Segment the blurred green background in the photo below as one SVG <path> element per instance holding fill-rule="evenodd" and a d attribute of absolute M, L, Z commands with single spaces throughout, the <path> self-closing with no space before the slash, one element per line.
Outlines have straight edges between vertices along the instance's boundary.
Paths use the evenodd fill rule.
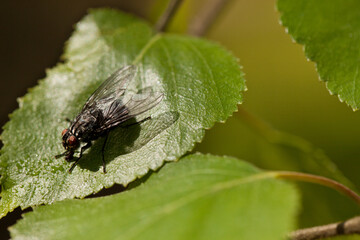
<path fill-rule="evenodd" d="M 355 112 L 335 96 L 330 95 L 323 82 L 319 81 L 314 63 L 307 61 L 301 46 L 292 42 L 291 37 L 285 33 L 285 29 L 279 23 L 279 15 L 275 7 L 275 0 L 231 0 L 225 7 L 205 37 L 221 44 L 238 57 L 245 73 L 248 90 L 244 95 L 244 102 L 241 107 L 256 117 L 266 122 L 274 129 L 298 136 L 303 139 L 295 138 L 295 145 L 289 146 L 270 141 L 244 121 L 244 114 L 235 113 L 225 124 L 219 123 L 213 128 L 207 131 L 203 142 L 196 146 L 195 151 L 233 156 L 255 163 L 259 167 L 273 169 L 291 169 L 295 170 L 305 162 L 317 161 L 317 157 L 321 159 L 324 152 L 356 186 L 360 186 L 359 162 L 360 158 L 360 112 Z M 64 43 L 71 33 L 73 25 L 86 13 L 86 9 L 93 7 L 108 6 L 127 11 L 154 22 L 166 4 L 166 0 L 107 1 L 83 0 L 74 2 L 69 0 L 58 2 L 24 0 L 1 2 L 2 9 L 7 9 L 0 17 L 2 36 L 0 41 L 2 82 L 0 95 L 1 109 L 1 124 L 6 123 L 7 115 L 17 107 L 15 99 L 25 94 L 27 88 L 35 85 L 37 80 L 45 76 L 45 68 L 54 66 L 59 59 Z M 303 212 L 300 217 L 300 226 L 308 226 L 342 220 L 359 214 L 359 209 L 353 202 L 331 190 L 316 186 L 305 185 Z M 196 1 L 186 0 L 170 28 L 170 32 L 184 32 L 193 17 L 207 2 L 206 0 Z M 294 137 L 285 135 L 285 143 Z M 317 148 L 324 150 L 319 152 Z"/>
<path fill-rule="evenodd" d="M 223 45 L 239 58 L 244 71 L 248 89 L 239 113 L 235 113 L 225 124 L 219 123 L 207 132 L 203 142 L 196 146 L 195 151 L 220 155 L 230 155 L 249 161 L 262 168 L 280 170 L 292 170 L 324 175 L 332 178 L 336 177 L 322 170 L 326 168 L 331 170 L 334 166 L 325 162 L 333 161 L 344 175 L 353 183 L 352 187 L 360 186 L 360 151 L 358 138 L 360 131 L 360 113 L 354 111 L 335 96 L 330 95 L 324 83 L 319 80 L 314 63 L 307 61 L 302 46 L 294 43 L 279 22 L 279 14 L 276 10 L 276 1 L 262 0 L 234 0 L 228 2 L 206 37 Z M 329 189 L 315 185 L 298 183 L 303 195 L 303 202 L 299 222 L 299 227 L 305 227 L 343 220 L 358 214 L 360 209 L 350 200 Z M 191 23 L 192 18 L 208 1 L 186 1 L 181 12 L 170 29 L 176 32 L 184 32 L 184 19 Z M 248 120 L 248 114 L 254 115 Z M 280 136 L 275 130 L 281 131 Z M 260 122 L 261 126 L 255 126 Z"/>
<path fill-rule="evenodd" d="M 240 0 L 231 2 L 226 7 L 209 33 L 207 37 L 224 45 L 238 57 L 245 73 L 248 90 L 245 94 L 244 102 L 242 106 L 249 112 L 264 120 L 276 129 L 302 137 L 323 150 L 356 185 L 360 186 L 360 112 L 354 112 L 345 104 L 340 102 L 338 98 L 330 95 L 323 82 L 319 81 L 315 68 L 315 64 L 306 60 L 302 46 L 293 42 L 290 36 L 285 33 L 285 29 L 279 24 L 279 14 L 275 8 L 275 1 L 263 0 L 254 0 L 250 1 Z M 207 132 L 205 140 L 198 148 L 199 150 L 239 156 L 242 142 L 246 141 L 244 134 L 240 131 L 235 131 L 242 128 L 237 121 L 231 119 L 225 124 L 217 124 L 215 128 Z M 218 141 L 220 136 L 225 141 Z"/>
<path fill-rule="evenodd" d="M 237 113 L 224 124 L 216 124 L 214 128 L 207 132 L 204 141 L 195 148 L 199 151 L 235 156 L 254 163 L 260 167 L 271 169 L 307 170 L 304 164 L 322 159 L 317 155 L 325 153 L 356 186 L 360 186 L 360 150 L 359 146 L 360 122 L 360 112 L 354 112 L 345 104 L 340 102 L 338 98 L 329 94 L 324 82 L 319 81 L 314 63 L 307 61 L 302 46 L 294 43 L 283 27 L 279 24 L 279 14 L 276 10 L 276 1 L 262 0 L 236 0 L 229 3 L 206 36 L 207 37 L 224 45 L 238 57 L 245 73 L 248 90 L 245 94 L 244 102 L 242 106 L 248 112 L 268 123 L 272 128 L 301 137 L 295 140 L 297 147 L 265 141 L 264 137 L 243 121 L 244 115 Z M 299 222 L 301 228 L 333 221 L 344 220 L 359 213 L 359 209 L 355 204 L 331 190 L 308 184 L 300 184 L 303 194 L 303 204 Z M 285 136 L 284 142 L 289 141 L 294 137 Z M 307 171 L 312 173 L 323 174 L 320 172 Z M 297 168 L 296 163 L 302 167 Z M 322 153 L 317 148 L 323 149 Z"/>
<path fill-rule="evenodd" d="M 360 111 L 355 112 L 348 106 L 340 101 L 337 96 L 332 96 L 326 88 L 326 84 L 319 80 L 316 70 L 316 65 L 306 59 L 302 45 L 296 44 L 286 32 L 285 28 L 280 24 L 279 18 L 280 14 L 276 9 L 276 0 L 229 0 L 205 36 L 205 37 L 224 46 L 238 58 L 245 74 L 248 90 L 244 95 L 244 101 L 241 108 L 268 124 L 271 128 L 300 137 L 309 143 L 323 150 L 354 183 L 360 187 L 360 144 L 358 140 L 360 132 Z M 242 114 L 235 113 L 225 124 L 219 123 L 212 129 L 207 132 L 204 140 L 195 150 L 220 154 L 234 155 L 240 157 L 254 154 L 253 149 L 244 150 L 241 144 L 248 144 L 247 138 L 249 133 L 244 133 L 249 126 L 242 121 Z M 208 1 L 204 0 L 193 1 L 185 0 L 179 12 L 169 26 L 169 32 L 182 33 L 186 32 L 187 26 Z M 154 21 L 164 8 L 168 0 L 156 0 L 148 18 Z"/>

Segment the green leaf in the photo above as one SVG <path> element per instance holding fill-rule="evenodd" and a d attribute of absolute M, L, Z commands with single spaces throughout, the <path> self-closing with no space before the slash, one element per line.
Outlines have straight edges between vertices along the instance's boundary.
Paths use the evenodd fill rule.
<path fill-rule="evenodd" d="M 126 192 L 102 198 L 79 200 L 68 200 L 48 206 L 37 207 L 34 212 L 25 214 L 23 219 L 10 229 L 12 237 L 16 239 L 30 238 L 39 239 L 168 239 L 263 239 L 282 239 L 289 231 L 293 230 L 298 206 L 298 197 L 297 192 L 293 186 L 287 183 L 274 179 L 272 173 L 262 171 L 245 162 L 232 158 L 197 154 L 188 156 L 176 163 L 167 164 L 158 172 L 153 173 L 145 183 Z"/>
<path fill-rule="evenodd" d="M 219 155 L 226 154 L 243 159 L 248 159 L 254 164 L 264 169 L 273 170 L 281 170 L 294 171 L 314 174 L 324 176 L 335 180 L 344 184 L 353 190 L 358 192 L 356 185 L 346 178 L 339 168 L 335 165 L 322 149 L 299 137 L 276 129 L 252 115 L 247 111 L 240 107 L 238 112 L 224 124 L 217 124 L 214 128 L 207 132 L 203 142 L 197 145 L 195 150 Z M 347 197 L 329 188 L 313 184 L 305 183 L 297 183 L 302 195 L 302 208 L 299 213 L 298 220 L 298 227 L 303 228 L 316 226 L 344 220 L 352 217 L 359 212 L 360 208 L 356 203 Z"/>
<path fill-rule="evenodd" d="M 360 9 L 360 2 L 357 0 L 334 0 L 330 1 L 324 0 L 300 0 L 296 1 L 290 0 L 278 0 L 278 8 L 281 14 L 281 21 L 295 41 L 305 46 L 306 57 L 315 62 L 321 79 L 325 81 L 330 93 L 338 95 L 340 101 L 344 101 L 355 110 L 359 109 L 360 103 L 360 76 L 359 72 L 360 62 L 360 14 L 358 10 Z"/>
<path fill-rule="evenodd" d="M 220 46 L 205 40 L 183 36 L 163 34 L 154 34 L 150 26 L 135 17 L 110 9 L 93 10 L 76 25 L 76 29 L 66 47 L 64 55 L 66 61 L 47 71 L 47 77 L 20 100 L 20 108 L 11 115 L 11 121 L 5 125 L 2 137 L 4 145 L 1 151 L 0 162 L 1 185 L 0 216 L 4 215 L 18 206 L 25 207 L 49 203 L 68 198 L 81 198 L 117 183 L 125 185 L 137 178 L 147 173 L 149 169 L 158 169 L 166 161 L 174 161 L 188 151 L 204 137 L 204 129 L 211 128 L 216 121 L 225 121 L 236 109 L 242 98 L 241 93 L 245 88 L 244 80 L 236 59 Z M 147 113 L 152 119 L 125 129 L 120 127 L 111 132 L 105 148 L 105 159 L 107 163 L 107 174 L 102 173 L 101 150 L 104 139 L 99 139 L 85 154 L 71 175 L 67 172 L 71 164 L 62 159 L 55 159 L 54 156 L 64 151 L 61 144 L 61 131 L 68 126 L 64 118 L 74 118 L 79 112 L 89 95 L 115 70 L 130 64 L 137 65 L 137 73 L 129 88 L 138 89 L 151 85 L 156 91 L 164 92 L 164 99 L 160 104 Z"/>

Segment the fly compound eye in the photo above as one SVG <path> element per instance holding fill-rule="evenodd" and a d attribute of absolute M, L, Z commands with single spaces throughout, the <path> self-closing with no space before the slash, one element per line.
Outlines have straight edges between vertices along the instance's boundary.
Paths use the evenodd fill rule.
<path fill-rule="evenodd" d="M 61 136 L 64 136 L 68 130 L 69 129 L 64 129 L 61 134 L 63 135 Z"/>
<path fill-rule="evenodd" d="M 68 139 L 68 143 L 71 147 L 72 146 L 76 145 L 77 141 L 76 137 L 72 135 L 72 137 L 71 135 Z"/>

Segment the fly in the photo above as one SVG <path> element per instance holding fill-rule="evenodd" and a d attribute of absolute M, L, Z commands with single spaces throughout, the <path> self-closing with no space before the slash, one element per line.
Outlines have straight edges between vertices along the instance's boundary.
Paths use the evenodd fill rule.
<path fill-rule="evenodd" d="M 162 93 L 155 92 L 150 88 L 145 88 L 134 94 L 129 94 L 127 90 L 128 83 L 134 78 L 136 71 L 136 66 L 130 65 L 119 69 L 103 82 L 88 99 L 80 112 L 73 121 L 70 121 L 70 126 L 62 131 L 62 144 L 66 151 L 64 153 L 54 156 L 57 158 L 65 156 L 65 160 L 70 161 L 73 157 L 75 150 L 81 146 L 79 156 L 69 169 L 70 174 L 81 158 L 84 151 L 91 147 L 93 141 L 102 136 L 106 136 L 102 149 L 102 154 L 103 172 L 106 173 L 106 164 L 104 158 L 104 149 L 109 131 L 114 128 L 121 125 L 128 120 L 151 109 L 161 102 L 163 95 Z M 151 118 L 148 117 L 138 123 Z"/>

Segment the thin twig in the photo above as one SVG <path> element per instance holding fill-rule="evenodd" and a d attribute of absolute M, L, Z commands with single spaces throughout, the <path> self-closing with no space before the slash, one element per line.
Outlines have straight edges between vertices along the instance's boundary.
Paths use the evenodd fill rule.
<path fill-rule="evenodd" d="M 188 29 L 188 34 L 196 36 L 200 36 L 204 35 L 213 23 L 223 9 L 225 5 L 230 1 L 228 0 L 207 0 L 203 5 L 200 11 L 197 12 L 195 16 L 190 23 Z"/>
<path fill-rule="evenodd" d="M 356 234 L 360 234 L 360 217 L 356 217 L 341 223 L 335 223 L 327 225 L 312 227 L 314 228 L 301 229 L 293 232 L 288 235 L 291 240 L 313 240 L 342 235 Z M 331 179 L 320 176 L 309 174 L 302 173 L 298 172 L 284 171 L 274 171 L 274 177 L 282 179 L 299 180 L 301 181 L 314 183 L 329 187 L 334 189 L 340 192 L 349 197 L 353 200 L 360 206 L 360 196 L 349 188 Z"/>
<path fill-rule="evenodd" d="M 170 0 L 168 6 L 162 15 L 157 22 L 155 26 L 155 30 L 158 32 L 161 32 L 165 30 L 176 11 L 180 6 L 183 1 L 184 0 Z"/>
<path fill-rule="evenodd" d="M 360 234 L 360 216 L 358 216 L 345 221 L 340 223 L 335 223 L 327 225 L 319 226 L 311 228 L 301 229 L 293 232 L 289 234 L 289 238 L 292 240 L 315 240 L 324 238 L 337 236 L 341 235 Z"/>

